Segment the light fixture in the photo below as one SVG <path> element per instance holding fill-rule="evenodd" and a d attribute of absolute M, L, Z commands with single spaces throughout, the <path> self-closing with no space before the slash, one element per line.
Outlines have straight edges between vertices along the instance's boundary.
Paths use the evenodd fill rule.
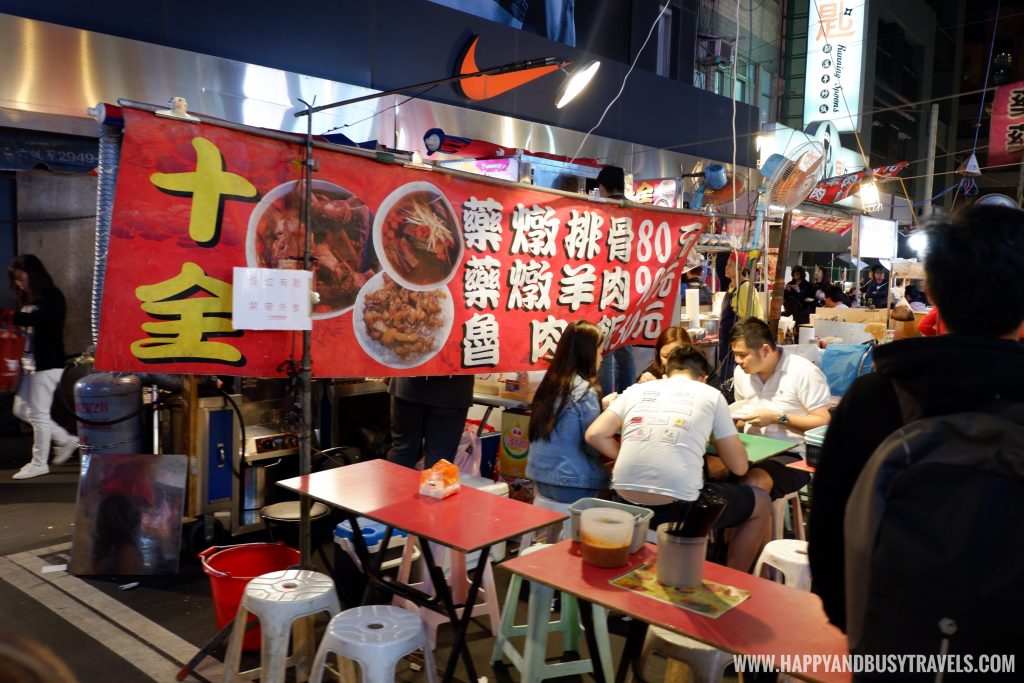
<path fill-rule="evenodd" d="M 555 105 L 560 110 L 582 92 L 595 76 L 600 66 L 600 62 L 595 59 L 572 70 L 571 72 L 567 71 L 567 77 L 559 89 Z M 561 70 L 565 71 L 564 65 Z"/>
<path fill-rule="evenodd" d="M 862 205 L 862 209 L 866 212 L 871 213 L 880 210 L 882 206 L 878 189 L 874 180 L 870 180 L 861 184 L 858 194 L 861 199 Z"/>
<path fill-rule="evenodd" d="M 920 256 L 927 248 L 927 235 L 922 231 L 915 231 L 910 234 L 907 240 L 907 246 Z"/>

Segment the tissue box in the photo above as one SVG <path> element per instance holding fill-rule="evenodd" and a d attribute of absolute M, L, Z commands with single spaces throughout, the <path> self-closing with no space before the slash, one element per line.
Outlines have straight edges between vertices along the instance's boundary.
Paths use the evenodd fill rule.
<path fill-rule="evenodd" d="M 646 541 L 649 524 L 654 514 L 652 510 L 642 507 L 594 498 L 583 498 L 570 505 L 572 539 L 578 542 L 580 538 L 581 515 L 583 510 L 593 507 L 606 507 L 627 511 L 635 517 L 635 523 L 632 541 L 628 552 L 634 553 L 640 550 Z"/>

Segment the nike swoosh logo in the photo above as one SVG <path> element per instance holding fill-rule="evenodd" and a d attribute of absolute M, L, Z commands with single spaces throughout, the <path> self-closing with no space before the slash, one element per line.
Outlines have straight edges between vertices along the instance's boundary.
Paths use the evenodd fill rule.
<path fill-rule="evenodd" d="M 553 65 L 532 68 L 510 73 L 475 77 L 456 82 L 453 87 L 464 97 L 470 100 L 484 100 L 495 97 L 546 75 L 559 69 L 558 65 Z M 475 59 L 476 47 L 479 40 L 478 34 L 470 40 L 457 64 L 458 75 L 473 73 L 480 71 Z"/>

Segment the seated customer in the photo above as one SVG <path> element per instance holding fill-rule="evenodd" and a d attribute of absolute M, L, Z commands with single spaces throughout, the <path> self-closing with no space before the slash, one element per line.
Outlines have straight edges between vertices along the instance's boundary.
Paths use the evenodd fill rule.
<path fill-rule="evenodd" d="M 703 470 L 704 455 L 710 437 L 727 467 L 736 475 L 744 475 L 748 466 L 745 449 L 740 441 L 723 395 L 703 382 L 710 370 L 703 353 L 693 345 L 685 345 L 670 352 L 666 365 L 668 377 L 632 386 L 618 396 L 587 430 L 586 441 L 604 455 L 617 459 L 612 478 L 612 486 L 620 500 L 655 510 L 651 525 L 680 520 L 705 487 L 728 502 L 716 528 L 737 527 L 729 547 L 727 565 L 748 572 L 764 539 L 770 517 L 770 502 L 765 493 L 743 484 L 704 481 Z M 614 437 L 621 431 L 621 445 Z"/>
<path fill-rule="evenodd" d="M 653 360 L 636 381 L 640 383 L 646 382 L 657 379 L 661 379 L 666 375 L 665 366 L 669 352 L 683 345 L 691 343 L 691 339 L 686 330 L 680 327 L 669 327 L 662 331 L 655 343 Z"/>
<path fill-rule="evenodd" d="M 747 318 L 736 324 L 732 329 L 731 346 L 737 366 L 734 377 L 735 402 L 730 408 L 740 427 L 747 433 L 793 441 L 795 446 L 802 441 L 804 431 L 829 423 L 831 397 L 828 383 L 822 371 L 810 361 L 778 347 L 767 323 L 755 318 Z M 803 459 L 795 453 L 770 457 L 753 465 L 743 481 L 770 493 L 774 500 L 804 487 L 810 479 L 808 474 L 786 467 L 787 463 Z"/>
<path fill-rule="evenodd" d="M 526 475 L 535 482 L 540 496 L 562 503 L 572 503 L 584 497 L 591 497 L 608 487 L 609 475 L 597 452 L 587 446 L 584 440 L 584 433 L 601 411 L 600 395 L 597 384 L 598 358 L 603 336 L 597 325 L 581 320 L 569 324 L 560 339 L 549 367 L 534 396 L 529 427 L 530 450 Z"/>
<path fill-rule="evenodd" d="M 830 285 L 825 290 L 823 303 L 825 307 L 832 308 L 848 308 L 845 295 L 840 287 L 836 285 Z"/>

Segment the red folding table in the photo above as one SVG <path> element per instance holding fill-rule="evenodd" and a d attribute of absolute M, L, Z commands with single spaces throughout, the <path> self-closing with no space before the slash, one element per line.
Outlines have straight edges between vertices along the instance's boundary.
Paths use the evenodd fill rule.
<path fill-rule="evenodd" d="M 575 596 L 581 601 L 581 616 L 590 613 L 592 603 L 634 617 L 616 680 L 623 680 L 631 663 L 637 680 L 641 680 L 638 661 L 648 623 L 686 636 L 733 654 L 756 655 L 794 656 L 815 655 L 842 657 L 848 654 L 846 638 L 837 628 L 828 623 L 819 598 L 815 595 L 710 562 L 704 563 L 704 579 L 750 591 L 749 598 L 716 619 L 613 585 L 610 581 L 642 565 L 656 563 L 657 547 L 649 544 L 630 557 L 628 566 L 612 569 L 598 568 L 582 562 L 578 542 L 564 541 L 550 547 L 506 561 L 501 566 L 513 573 Z M 806 680 L 843 683 L 852 679 L 848 673 L 828 671 L 793 671 L 792 675 Z M 598 657 L 597 649 L 588 641 L 591 659 Z M 594 661 L 594 672 L 601 671 L 600 662 Z"/>
<path fill-rule="evenodd" d="M 343 510 L 351 522 L 355 550 L 368 579 L 368 593 L 376 587 L 447 615 L 455 628 L 455 642 L 444 671 L 443 682 L 452 680 L 458 659 L 461 655 L 471 682 L 478 679 L 464 640 L 491 545 L 564 520 L 566 515 L 464 486 L 458 493 L 441 500 L 419 495 L 419 472 L 382 460 L 372 460 L 280 481 L 281 486 Z M 395 580 L 381 571 L 382 552 L 372 559 L 357 521 L 358 517 L 364 517 L 388 526 L 383 547 L 387 547 L 391 531 L 396 528 L 463 553 L 480 550 L 480 559 L 474 569 L 464 605 L 455 605 L 442 569 L 435 561 L 429 543 L 420 544 L 437 595 L 432 596 Z M 457 607 L 463 608 L 461 619 L 455 619 Z"/>

